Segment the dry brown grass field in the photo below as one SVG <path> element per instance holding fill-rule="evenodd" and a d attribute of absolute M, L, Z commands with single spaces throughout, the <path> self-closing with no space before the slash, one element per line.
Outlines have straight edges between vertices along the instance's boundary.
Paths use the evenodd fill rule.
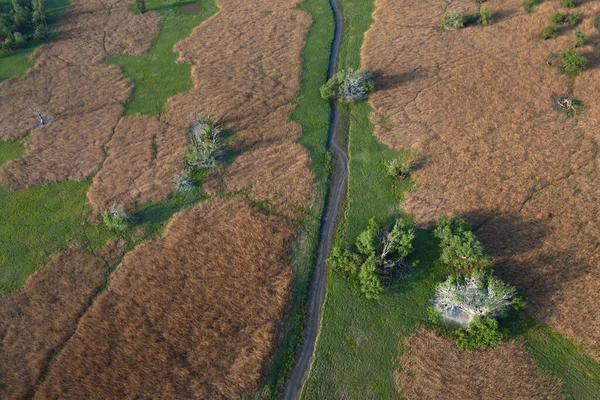
<path fill-rule="evenodd" d="M 78 319 L 87 308 L 94 295 L 104 283 L 109 262 L 115 260 L 123 249 L 122 242 L 114 242 L 102 249 L 95 255 L 70 251 L 58 254 L 41 270 L 29 277 L 23 290 L 0 299 L 0 319 L 3 323 L 0 327 L 0 396 L 7 399 L 26 398 L 32 394 L 37 384 L 47 369 L 53 355 L 58 351 L 75 331 Z"/>
<path fill-rule="evenodd" d="M 471 353 L 460 351 L 452 340 L 438 335 L 434 331 L 421 330 L 407 338 L 404 343 L 405 351 L 399 360 L 402 370 L 395 372 L 394 377 L 398 389 L 408 400 L 435 399 L 445 400 L 480 399 L 548 400 L 561 398 L 560 390 L 538 371 L 536 365 L 528 356 L 524 348 L 516 342 L 507 342 L 487 351 L 475 351 Z"/>
<path fill-rule="evenodd" d="M 585 33 L 588 44 L 579 50 L 588 57 L 588 68 L 576 78 L 571 78 L 546 65 L 545 56 L 573 45 L 573 29 L 564 29 L 556 40 L 541 40 L 539 33 L 553 11 L 562 10 L 558 1 L 544 1 L 533 14 L 526 14 L 521 0 L 492 0 L 484 4 L 494 10 L 494 24 L 484 28 L 473 26 L 454 32 L 441 30 L 439 26 L 446 2 L 433 0 L 416 4 L 403 0 L 377 0 L 373 27 L 368 31 L 362 51 L 363 66 L 377 74 L 379 90 L 371 97 L 376 135 L 385 143 L 395 147 L 408 147 L 419 153 L 426 161 L 413 175 L 417 187 L 407 195 L 402 207 L 427 225 L 443 214 L 462 216 L 474 224 L 478 236 L 495 258 L 494 266 L 503 278 L 519 287 L 527 296 L 529 311 L 539 320 L 584 346 L 590 355 L 600 360 L 600 319 L 598 311 L 600 302 L 600 181 L 598 152 L 600 100 L 596 86 L 600 78 L 600 60 L 594 49 L 600 42 L 593 20 L 600 11 L 600 3 L 587 1 L 572 11 L 582 14 L 582 22 L 577 28 Z M 551 97 L 570 93 L 587 104 L 586 113 L 570 118 L 556 112 Z M 479 6 L 473 1 L 462 0 L 451 4 L 463 12 L 475 12 Z"/>
<path fill-rule="evenodd" d="M 176 215 L 167 227 L 163 238 L 142 244 L 127 255 L 112 276 L 108 292 L 104 293 L 83 318 L 74 336 L 53 364 L 48 377 L 38 393 L 39 398 L 79 399 L 84 398 L 128 398 L 160 394 L 166 398 L 233 398 L 253 389 L 262 375 L 262 369 L 275 343 L 277 325 L 285 308 L 292 272 L 284 259 L 285 248 L 293 232 L 284 218 L 260 213 L 245 200 L 238 197 L 228 200 L 215 199 Z"/>
<path fill-rule="evenodd" d="M 133 211 L 141 202 L 165 200 L 173 190 L 172 178 L 184 167 L 188 133 L 194 113 L 210 112 L 235 133 L 229 144 L 237 156 L 227 172 L 220 171 L 210 178 L 219 190 L 243 192 L 231 198 L 218 197 L 173 216 L 162 238 L 140 245 L 129 253 L 111 276 L 108 288 L 90 303 L 100 284 L 82 275 L 65 314 L 51 320 L 57 332 L 30 332 L 49 347 L 35 350 L 38 364 L 23 362 L 26 375 L 3 364 L 27 381 L 0 385 L 0 396 L 35 392 L 35 398 L 234 398 L 257 388 L 277 339 L 277 328 L 287 304 L 292 272 L 284 257 L 294 233 L 288 217 L 299 217 L 299 210 L 312 202 L 312 179 L 308 152 L 296 142 L 301 134 L 300 126 L 288 121 L 300 83 L 301 53 L 311 20 L 309 14 L 294 9 L 299 1 L 264 1 L 252 5 L 239 1 L 216 1 L 221 11 L 195 29 L 190 37 L 174 46 L 180 61 L 194 63 L 192 90 L 169 99 L 162 116 L 121 117 L 133 86 L 116 67 L 102 64 L 109 53 L 143 54 L 150 47 L 160 19 L 154 11 L 138 16 L 127 10 L 131 0 L 73 2 L 62 17 L 57 40 L 35 51 L 36 66 L 22 77 L 0 83 L 2 105 L 10 96 L 12 103 L 0 110 L 0 138 L 13 139 L 31 130 L 24 155 L 7 163 L 0 173 L 0 183 L 12 190 L 48 182 L 83 179 L 95 173 L 88 197 L 98 213 L 115 201 Z M 50 126 L 34 130 L 33 104 L 54 120 Z M 40 319 L 14 327 L 17 333 L 36 323 L 43 329 Z M 259 212 L 251 201 L 262 202 L 273 214 Z M 80 257 L 69 253 L 57 259 L 81 263 Z M 35 275 L 48 274 L 59 280 L 50 264 Z M 29 357 L 28 353 L 16 347 L 12 354 Z M 16 300 L 27 295 L 28 290 L 13 295 Z M 47 354 L 57 352 L 51 363 Z M 96 279 L 105 278 L 104 268 Z"/>

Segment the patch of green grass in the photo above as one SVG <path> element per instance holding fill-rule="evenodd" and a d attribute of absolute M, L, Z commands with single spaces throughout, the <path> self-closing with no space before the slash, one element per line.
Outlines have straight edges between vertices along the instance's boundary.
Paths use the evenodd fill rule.
<path fill-rule="evenodd" d="M 173 45 L 189 36 L 193 29 L 218 11 L 218 8 L 213 0 L 191 1 L 183 3 L 178 0 L 149 0 L 147 4 L 147 12 L 154 10 L 160 14 L 161 20 L 159 25 L 160 31 L 151 49 L 145 54 L 140 56 L 126 55 L 112 55 L 108 57 L 106 63 L 119 65 L 122 69 L 125 76 L 133 80 L 135 86 L 129 102 L 125 104 L 125 115 L 143 114 L 148 115 L 160 115 L 168 98 L 177 94 L 188 91 L 192 88 L 191 71 L 192 64 L 176 63 L 178 56 L 173 50 Z M 198 3 L 202 10 L 197 13 L 186 14 L 180 11 L 179 7 L 183 4 L 188 5 Z"/>
<path fill-rule="evenodd" d="M 6 162 L 10 160 L 18 157 L 24 153 L 25 149 L 21 141 L 22 139 L 17 139 L 10 142 L 0 140 L 0 167 L 2 167 Z"/>
<path fill-rule="evenodd" d="M 281 331 L 283 337 L 273 360 L 267 371 L 265 385 L 270 398 L 276 398 L 282 389 L 286 377 L 292 367 L 304 327 L 305 308 L 309 286 L 315 261 L 315 256 L 320 237 L 321 216 L 323 212 L 328 180 L 331 170 L 331 155 L 327 149 L 327 141 L 330 118 L 330 104 L 320 97 L 319 88 L 326 81 L 329 56 L 334 28 L 332 11 L 327 1 L 319 0 L 306 0 L 298 8 L 309 13 L 313 16 L 313 23 L 308 33 L 302 55 L 303 62 L 301 78 L 301 86 L 296 99 L 297 107 L 290 118 L 302 126 L 303 135 L 298 141 L 308 149 L 312 160 L 311 169 L 315 177 L 315 203 L 300 224 L 298 238 L 292 247 L 290 261 L 295 271 L 292 300 Z"/>
<path fill-rule="evenodd" d="M 35 64 L 29 58 L 31 54 L 38 46 L 44 42 L 37 40 L 30 40 L 24 48 L 18 49 L 0 56 L 0 81 L 15 77 L 21 76 Z M 53 26 L 58 21 L 61 11 L 70 4 L 70 0 L 46 0 L 45 5 L 48 15 L 48 24 L 51 31 Z M 53 36 L 52 31 L 49 40 L 52 40 Z M 4 3 L 9 1 L 2 0 Z"/>
<path fill-rule="evenodd" d="M 419 326 L 430 326 L 426 311 L 434 291 L 434 285 L 446 277 L 445 269 L 435 262 L 438 256 L 437 244 L 430 231 L 419 230 L 414 242 L 415 252 L 411 257 L 420 263 L 405 273 L 404 280 L 392 286 L 379 301 L 367 301 L 341 277 L 333 272 L 329 274 L 323 320 L 312 367 L 302 393 L 303 399 L 399 399 L 393 380 L 393 372 L 398 369 L 397 358 L 402 351 L 403 340 Z M 350 106 L 345 115 L 349 124 L 349 151 L 350 155 L 348 199 L 344 219 L 338 230 L 338 240 L 351 243 L 372 216 L 382 221 L 398 213 L 401 194 L 410 188 L 410 182 L 399 182 L 388 176 L 381 165 L 383 161 L 394 157 L 399 153 L 386 147 L 373 137 L 373 127 L 368 118 L 372 110 L 366 102 Z M 592 399 L 593 394 L 600 392 L 600 381 L 597 364 L 571 343 L 531 320 L 526 330 L 523 322 L 517 322 L 518 337 L 525 337 L 525 345 L 532 357 L 540 363 L 541 368 L 553 377 L 564 381 L 563 391 L 569 399 Z M 360 51 L 363 35 L 372 22 L 373 1 L 342 0 L 346 21 L 346 29 L 339 68 L 360 67 Z"/>

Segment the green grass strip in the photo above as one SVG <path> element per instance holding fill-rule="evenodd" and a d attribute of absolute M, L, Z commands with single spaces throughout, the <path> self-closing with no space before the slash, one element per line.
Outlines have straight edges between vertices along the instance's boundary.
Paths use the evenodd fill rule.
<path fill-rule="evenodd" d="M 119 65 L 122 69 L 125 76 L 133 80 L 135 87 L 131 98 L 125 105 L 125 115 L 160 115 L 168 98 L 180 93 L 188 91 L 192 88 L 191 71 L 192 64 L 176 63 L 178 56 L 173 50 L 174 44 L 188 37 L 194 28 L 213 15 L 219 10 L 213 0 L 191 1 L 183 2 L 179 0 L 151 0 L 147 2 L 147 12 L 154 10 L 160 14 L 161 18 L 158 35 L 151 49 L 145 54 L 140 56 L 128 55 L 112 55 L 108 57 L 106 63 Z M 190 14 L 181 12 L 180 7 L 197 3 L 200 7 L 200 12 Z"/>

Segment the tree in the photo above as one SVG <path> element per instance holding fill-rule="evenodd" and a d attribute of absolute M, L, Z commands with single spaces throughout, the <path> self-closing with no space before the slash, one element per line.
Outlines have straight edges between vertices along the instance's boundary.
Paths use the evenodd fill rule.
<path fill-rule="evenodd" d="M 467 273 L 478 269 L 487 267 L 490 263 L 483 247 L 472 232 L 469 224 L 465 221 L 459 218 L 449 218 L 443 215 L 438 221 L 438 225 L 434 231 L 434 235 L 440 240 L 440 248 L 441 252 L 440 259 L 447 267 L 450 273 Z"/>
<path fill-rule="evenodd" d="M 453 30 L 462 29 L 465 25 L 465 20 L 464 15 L 454 8 L 449 10 L 445 11 L 442 17 L 441 26 L 444 29 L 449 30 Z"/>
<path fill-rule="evenodd" d="M 520 309 L 524 306 L 514 287 L 507 284 L 489 272 L 482 272 L 478 271 L 465 276 L 451 276 L 444 282 L 437 285 L 433 305 L 434 310 L 439 313 L 444 320 L 456 323 L 466 328 L 477 318 L 495 318 L 503 315 L 511 308 Z"/>
<path fill-rule="evenodd" d="M 122 206 L 118 206 L 114 204 L 109 207 L 109 209 L 104 211 L 102 215 L 103 221 L 107 228 L 116 232 L 123 232 L 130 226 L 131 222 L 131 216 L 127 214 Z"/>
<path fill-rule="evenodd" d="M 466 330 L 462 329 L 455 330 L 456 343 L 459 348 L 464 351 L 471 351 L 476 348 L 484 350 L 490 347 L 494 347 L 502 341 L 504 335 L 498 330 L 498 321 L 492 318 L 475 318 Z"/>
<path fill-rule="evenodd" d="M 585 68 L 587 64 L 587 59 L 585 56 L 581 55 L 574 49 L 569 48 L 562 51 L 559 57 L 561 60 L 563 65 L 562 70 L 565 74 L 573 77 L 578 75 Z"/>
<path fill-rule="evenodd" d="M 380 272 L 377 266 L 377 260 L 371 255 L 363 264 L 358 274 L 358 277 L 361 291 L 367 299 L 378 299 L 383 292 L 383 288 L 381 284 Z"/>
<path fill-rule="evenodd" d="M 136 0 L 136 5 L 138 10 L 141 14 L 145 13 L 146 9 L 146 1 L 144 0 Z"/>
<path fill-rule="evenodd" d="M 325 99 L 337 99 L 341 101 L 352 102 L 363 100 L 368 94 L 374 90 L 374 82 L 370 73 L 365 71 L 349 69 L 339 71 L 333 75 L 331 79 L 320 88 L 321 96 Z"/>
<path fill-rule="evenodd" d="M 585 44 L 585 34 L 581 31 L 576 31 L 574 34 L 574 47 L 583 47 Z"/>
<path fill-rule="evenodd" d="M 191 127 L 188 135 L 190 144 L 186 159 L 189 166 L 193 167 L 212 168 L 216 163 L 216 157 L 219 151 L 221 151 L 223 146 L 223 137 L 224 131 L 220 122 L 212 120 L 210 115 L 196 117 L 194 122 Z"/>
<path fill-rule="evenodd" d="M 44 2 L 41 0 L 32 0 L 32 7 L 33 13 L 32 18 L 32 22 L 34 29 L 34 38 L 39 40 L 46 38 L 48 34 L 47 19 L 47 14 L 45 8 Z"/>

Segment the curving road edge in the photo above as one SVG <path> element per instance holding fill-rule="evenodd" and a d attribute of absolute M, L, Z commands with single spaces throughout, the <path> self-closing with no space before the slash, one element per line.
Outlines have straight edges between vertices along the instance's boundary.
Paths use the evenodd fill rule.
<path fill-rule="evenodd" d="M 337 224 L 337 217 L 339 210 L 348 172 L 348 159 L 343 145 L 336 143 L 336 133 L 339 123 L 339 106 L 337 101 L 332 101 L 331 117 L 328 138 L 328 147 L 333 151 L 335 162 L 335 167 L 332 175 L 324 214 L 322 219 L 320 233 L 321 239 L 318 249 L 317 258 L 310 289 L 307 311 L 305 334 L 300 353 L 295 362 L 284 395 L 284 400 L 298 400 L 304 383 L 308 375 L 312 363 L 314 351 L 321 323 L 323 302 L 325 297 L 326 271 L 325 260 L 330 253 Z M 329 79 L 336 73 L 344 26 L 343 14 L 339 0 L 330 0 L 335 19 L 335 31 L 332 45 L 327 77 Z"/>

